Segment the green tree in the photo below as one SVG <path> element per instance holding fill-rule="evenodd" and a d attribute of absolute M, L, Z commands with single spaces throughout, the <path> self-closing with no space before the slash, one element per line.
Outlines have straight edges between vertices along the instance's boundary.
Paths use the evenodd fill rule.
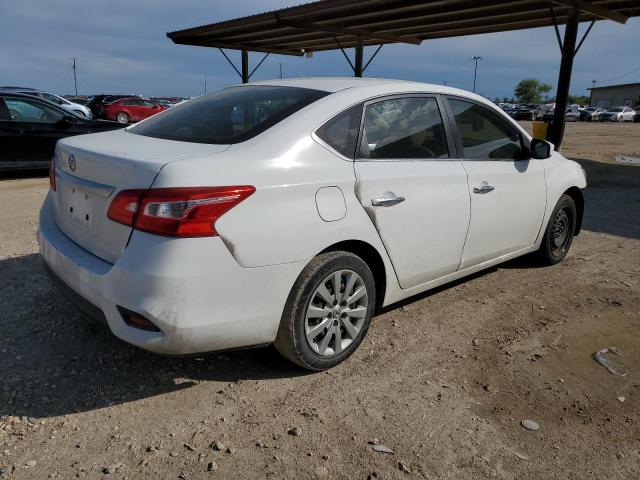
<path fill-rule="evenodd" d="M 543 83 L 536 79 L 524 79 L 517 84 L 514 91 L 515 95 L 520 103 L 541 103 L 543 94 L 550 92 L 552 89 L 551 85 Z"/>
<path fill-rule="evenodd" d="M 568 95 L 568 104 L 588 105 L 590 101 L 590 97 L 586 96 L 576 95 Z"/>

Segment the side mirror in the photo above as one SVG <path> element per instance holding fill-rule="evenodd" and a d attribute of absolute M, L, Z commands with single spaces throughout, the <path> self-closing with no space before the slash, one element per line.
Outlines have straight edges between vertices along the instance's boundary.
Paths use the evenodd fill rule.
<path fill-rule="evenodd" d="M 551 144 L 545 140 L 533 138 L 531 142 L 530 147 L 531 154 L 531 158 L 538 159 L 548 159 L 551 155 Z"/>

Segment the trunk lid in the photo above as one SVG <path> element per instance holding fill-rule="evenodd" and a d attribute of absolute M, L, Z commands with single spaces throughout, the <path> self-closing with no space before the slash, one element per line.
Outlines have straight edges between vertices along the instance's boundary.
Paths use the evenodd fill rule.
<path fill-rule="evenodd" d="M 226 150 L 229 145 L 212 145 L 171 141 L 136 135 L 123 130 L 72 137 L 59 141 L 56 147 L 56 191 L 52 192 L 55 219 L 58 226 L 70 239 L 93 254 L 111 263 L 116 261 L 127 244 L 132 228 L 107 219 L 107 211 L 112 200 L 121 189 L 148 189 L 164 165 L 170 162 L 217 154 Z"/>

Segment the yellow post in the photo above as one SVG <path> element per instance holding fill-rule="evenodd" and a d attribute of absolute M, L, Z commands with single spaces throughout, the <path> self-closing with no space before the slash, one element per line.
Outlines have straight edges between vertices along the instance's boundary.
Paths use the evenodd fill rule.
<path fill-rule="evenodd" d="M 549 124 L 545 122 L 538 121 L 534 121 L 532 125 L 532 134 L 533 138 L 541 139 L 546 141 Z"/>

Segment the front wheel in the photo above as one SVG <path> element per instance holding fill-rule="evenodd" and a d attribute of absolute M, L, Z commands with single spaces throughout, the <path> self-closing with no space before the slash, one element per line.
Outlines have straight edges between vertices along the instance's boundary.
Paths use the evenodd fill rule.
<path fill-rule="evenodd" d="M 569 195 L 563 194 L 557 204 L 551 216 L 548 224 L 540 247 L 537 253 L 539 260 L 546 265 L 552 265 L 557 263 L 564 259 L 567 254 L 572 243 L 576 228 L 577 212 L 574 200 Z"/>
<path fill-rule="evenodd" d="M 375 284 L 373 274 L 365 262 L 359 257 L 348 252 L 337 251 L 319 255 L 310 262 L 297 279 L 287 300 L 275 342 L 275 346 L 281 355 L 301 367 L 316 371 L 332 368 L 348 358 L 358 347 L 367 333 L 375 307 Z"/>

